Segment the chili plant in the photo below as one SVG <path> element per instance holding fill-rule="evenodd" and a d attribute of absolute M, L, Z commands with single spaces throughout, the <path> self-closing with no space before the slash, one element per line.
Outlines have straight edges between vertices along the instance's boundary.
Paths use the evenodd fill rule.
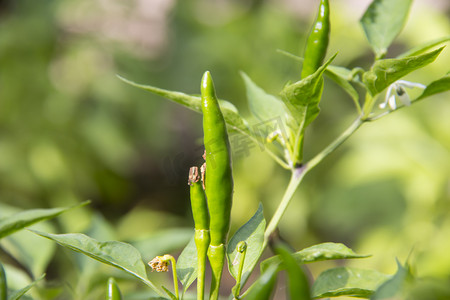
<path fill-rule="evenodd" d="M 375 56 L 374 62 L 369 69 L 358 68 L 350 69 L 332 64 L 337 54 L 326 52 L 331 29 L 329 0 L 321 0 L 317 17 L 307 41 L 303 58 L 283 51 L 282 53 L 303 64 L 300 80 L 286 84 L 277 97 L 268 94 L 243 73 L 253 117 L 262 121 L 280 116 L 287 132 L 275 131 L 263 135 L 252 131 L 246 120 L 230 102 L 217 98 L 211 74 L 207 71 L 201 80 L 200 97 L 139 84 L 120 77 L 126 83 L 164 97 L 203 114 L 205 163 L 199 170 L 198 166 L 191 168 L 189 175 L 190 195 L 195 227 L 193 238 L 178 258 L 162 253 L 148 264 L 158 272 L 168 270 L 172 265 L 173 289 L 158 285 L 148 278 L 145 265 L 138 250 L 129 244 L 117 241 L 101 242 L 82 234 L 56 234 L 34 231 L 38 235 L 48 238 L 65 247 L 127 272 L 151 288 L 158 299 L 183 299 L 190 285 L 197 279 L 197 299 L 205 299 L 207 259 L 210 264 L 212 273 L 208 299 L 219 299 L 223 269 L 226 260 L 230 274 L 237 282 L 228 294 L 234 299 L 270 299 L 280 271 L 286 270 L 289 299 L 299 299 L 344 296 L 379 299 L 408 297 L 408 293 L 414 293 L 421 283 L 414 278 L 408 263 L 398 265 L 398 272 L 392 277 L 373 270 L 342 267 L 329 269 L 320 274 L 311 286 L 303 268 L 304 264 L 325 260 L 365 258 L 340 243 L 322 243 L 295 252 L 277 236 L 277 228 L 304 176 L 336 149 L 364 124 L 372 122 L 431 96 L 450 90 L 450 74 L 426 83 L 415 83 L 402 79 L 408 74 L 433 62 L 444 49 L 439 46 L 450 39 L 445 37 L 410 50 L 394 58 L 386 58 L 387 50 L 404 25 L 412 0 L 374 0 L 362 17 L 360 22 Z M 228 130 L 247 136 L 256 143 L 264 143 L 269 156 L 292 175 L 275 212 L 266 223 L 261 205 L 252 217 L 228 239 L 233 186 Z M 354 100 L 356 119 L 335 140 L 309 160 L 304 160 L 305 132 L 318 116 L 324 85 L 324 77 L 328 77 L 339 85 Z M 267 246 L 271 248 L 275 255 L 260 263 L 260 276 L 246 289 L 246 284 Z M 108 283 L 108 299 L 121 299 L 120 289 L 111 279 Z M 409 97 L 408 89 L 421 91 L 418 97 Z M 182 285 L 181 294 L 178 289 L 178 279 Z"/>

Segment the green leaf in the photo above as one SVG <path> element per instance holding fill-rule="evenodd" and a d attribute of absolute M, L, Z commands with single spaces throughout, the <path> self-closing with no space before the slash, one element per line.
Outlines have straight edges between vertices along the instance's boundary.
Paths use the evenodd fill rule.
<path fill-rule="evenodd" d="M 1 240 L 1 247 L 24 266 L 29 272 L 35 276 L 43 274 L 51 260 L 54 258 L 54 252 L 56 248 L 55 243 L 45 239 L 43 239 L 27 231 L 19 231 L 12 235 L 6 237 Z M 32 229 L 46 231 L 53 231 L 55 227 L 48 223 L 39 223 L 32 226 Z"/>
<path fill-rule="evenodd" d="M 179 92 L 171 91 L 154 87 L 153 86 L 140 84 L 134 82 L 117 75 L 118 78 L 124 82 L 135 87 L 145 90 L 168 99 L 184 106 L 196 112 L 201 113 L 201 98 L 197 96 L 194 96 Z M 233 104 L 229 102 L 224 100 L 220 100 L 219 102 L 223 116 L 229 128 L 245 134 L 250 135 L 250 132 L 247 125 L 245 121 L 239 114 L 236 108 Z"/>
<path fill-rule="evenodd" d="M 355 103 L 358 109 L 359 107 L 359 101 L 358 103 L 359 98 L 358 94 L 354 87 L 350 83 L 352 80 L 352 71 L 344 67 L 332 65 L 328 65 L 324 73 L 324 75 L 328 77 L 334 81 L 345 90 Z M 298 61 L 303 63 L 303 58 L 282 50 L 277 51 L 285 55 Z"/>
<path fill-rule="evenodd" d="M 370 70 L 363 74 L 363 81 L 372 97 L 373 97 L 382 91 L 391 84 L 413 71 L 423 67 L 434 61 L 443 49 L 445 47 L 442 47 L 431 52 L 416 56 L 412 56 L 398 59 L 385 59 L 376 61 Z"/>
<path fill-rule="evenodd" d="M 292 254 L 297 263 L 303 264 L 327 260 L 345 259 L 349 259 L 364 258 L 371 256 L 369 255 L 361 255 L 357 254 L 352 250 L 344 245 L 340 243 L 322 243 L 304 249 Z M 264 270 L 270 265 L 275 264 L 279 264 L 281 261 L 279 256 L 274 256 L 267 259 L 261 263 L 261 269 Z"/>
<path fill-rule="evenodd" d="M 413 280 L 413 277 L 409 265 L 402 266 L 397 260 L 398 269 L 395 275 L 388 280 L 383 283 L 375 292 L 370 299 L 372 300 L 393 299 L 403 299 L 411 285 Z"/>
<path fill-rule="evenodd" d="M 17 300 L 19 299 L 26 293 L 41 280 L 45 277 L 45 274 L 41 275 L 41 276 L 31 283 L 23 288 L 12 293 L 8 298 L 8 300 Z"/>
<path fill-rule="evenodd" d="M 330 66 L 325 70 L 325 75 L 327 76 L 334 81 L 351 97 L 357 108 L 359 112 L 360 110 L 359 97 L 358 93 L 355 88 L 351 85 L 348 79 L 349 78 L 351 78 L 351 70 L 346 69 L 346 68 L 334 66 Z"/>
<path fill-rule="evenodd" d="M 198 261 L 196 243 L 193 236 L 178 258 L 176 266 L 176 270 L 178 278 L 183 286 L 183 293 L 185 292 L 197 277 L 198 265 L 197 261 Z"/>
<path fill-rule="evenodd" d="M 54 241 L 62 246 L 77 252 L 79 252 L 105 264 L 118 268 L 139 279 L 153 289 L 157 293 L 163 297 L 163 294 L 152 282 L 148 280 L 144 264 L 142 260 L 141 255 L 138 250 L 131 245 L 126 243 L 115 241 L 100 242 L 85 235 L 76 233 L 62 234 L 51 234 L 32 230 L 34 233 Z"/>
<path fill-rule="evenodd" d="M 235 259 L 239 256 L 236 247 L 239 242 L 244 241 L 247 243 L 247 247 L 242 274 L 241 281 L 246 283 L 246 280 L 250 274 L 258 260 L 263 249 L 264 233 L 266 222 L 263 215 L 263 208 L 261 202 L 256 212 L 249 221 L 240 228 L 237 231 L 230 240 L 227 247 L 227 253 L 228 267 L 231 275 L 236 279 L 238 275 L 239 267 L 239 262 Z"/>
<path fill-rule="evenodd" d="M 50 219 L 55 217 L 69 210 L 86 205 L 90 203 L 90 200 L 77 205 L 69 207 L 60 208 L 44 209 L 33 209 L 20 212 L 11 216 L 5 217 L 0 220 L 0 239 L 6 236 L 18 231 L 35 223 Z"/>
<path fill-rule="evenodd" d="M 0 300 L 6 300 L 7 298 L 7 283 L 6 274 L 2 263 L 0 261 Z"/>
<path fill-rule="evenodd" d="M 259 120 L 262 121 L 266 121 L 270 120 L 274 118 L 280 118 L 284 119 L 286 112 L 285 106 L 283 102 L 274 96 L 266 93 L 263 89 L 258 86 L 243 72 L 240 73 L 244 81 L 246 87 L 247 97 L 251 113 Z"/>
<path fill-rule="evenodd" d="M 166 288 L 166 287 L 162 286 L 163 290 L 168 294 L 171 300 L 178 300 L 176 296 L 169 290 Z"/>
<path fill-rule="evenodd" d="M 287 271 L 288 278 L 289 282 L 289 299 L 304 300 L 310 300 L 310 292 L 308 280 L 300 266 L 293 257 L 288 249 L 288 247 L 282 244 L 275 245 L 275 250 L 280 256 L 284 267 Z"/>
<path fill-rule="evenodd" d="M 269 300 L 275 286 L 276 280 L 276 276 L 278 272 L 278 266 L 272 265 L 250 286 L 244 297 L 245 300 Z"/>
<path fill-rule="evenodd" d="M 421 100 L 427 97 L 440 93 L 445 92 L 450 90 L 450 75 L 447 75 L 443 77 L 435 81 L 434 81 L 427 86 L 423 92 L 415 101 Z"/>
<path fill-rule="evenodd" d="M 386 54 L 387 49 L 402 29 L 406 21 L 412 1 L 413 0 L 374 0 L 364 14 L 360 21 L 369 42 L 375 53 L 377 58 L 382 58 Z"/>
<path fill-rule="evenodd" d="M 390 278 L 390 276 L 379 272 L 375 270 L 368 270 L 356 268 L 344 267 L 339 267 L 327 270 L 321 273 L 315 281 L 312 287 L 312 293 L 314 298 L 336 297 L 341 296 L 345 296 L 365 298 L 369 298 L 381 284 Z"/>
<path fill-rule="evenodd" d="M 450 41 L 450 36 L 447 36 L 440 38 L 423 44 L 413 48 L 410 50 L 396 57 L 398 58 L 402 58 L 410 56 L 416 56 L 421 54 L 428 50 L 448 41 Z"/>

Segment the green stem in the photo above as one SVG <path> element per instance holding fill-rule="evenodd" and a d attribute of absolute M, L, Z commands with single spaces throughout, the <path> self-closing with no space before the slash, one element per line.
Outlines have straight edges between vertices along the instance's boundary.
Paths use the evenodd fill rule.
<path fill-rule="evenodd" d="M 241 241 L 237 246 L 236 248 L 237 252 L 237 256 L 239 257 L 239 265 L 238 274 L 236 280 L 236 285 L 233 287 L 232 292 L 234 296 L 234 299 L 239 299 L 239 294 L 242 286 L 241 285 L 242 274 L 246 255 L 247 248 L 247 244 L 245 241 Z"/>
<path fill-rule="evenodd" d="M 198 263 L 198 267 L 197 290 L 197 300 L 204 300 L 205 275 L 207 251 L 209 246 L 210 240 L 209 230 L 195 230 L 195 241 L 197 249 Z"/>
<path fill-rule="evenodd" d="M 176 262 L 173 256 L 170 256 L 171 266 L 172 264 L 173 281 L 174 285 L 175 295 L 177 299 L 181 299 L 179 297 L 178 282 L 176 268 Z"/>
<path fill-rule="evenodd" d="M 306 173 L 307 169 L 303 166 L 292 171 L 291 178 L 289 184 L 283 197 L 267 227 L 264 236 L 263 250 L 266 247 L 270 236 L 276 229 L 290 202 L 298 186 Z"/>
<path fill-rule="evenodd" d="M 326 157 L 336 149 L 350 137 L 364 122 L 359 116 L 344 132 L 329 145 L 323 150 L 310 160 L 305 167 L 306 168 L 305 173 L 312 169 Z"/>
<path fill-rule="evenodd" d="M 305 174 L 315 167 L 320 162 L 337 148 L 351 136 L 364 122 L 358 117 L 343 133 L 328 146 L 313 158 L 305 165 L 301 167 L 297 168 L 292 171 L 291 178 L 285 193 L 278 207 L 268 225 L 265 232 L 264 241 L 263 247 L 265 247 L 271 234 L 275 231 L 291 200 L 298 186 L 302 180 Z"/>
<path fill-rule="evenodd" d="M 267 227 L 264 234 L 264 241 L 260 255 L 261 256 L 268 243 L 270 237 L 276 229 L 290 202 L 295 192 L 304 176 L 327 156 L 340 146 L 344 142 L 365 122 L 359 116 L 347 129 L 328 146 L 314 157 L 306 164 L 300 167 L 293 169 L 292 172 L 290 181 L 283 197 Z M 242 283 L 242 287 L 245 283 L 249 276 L 247 276 Z"/>

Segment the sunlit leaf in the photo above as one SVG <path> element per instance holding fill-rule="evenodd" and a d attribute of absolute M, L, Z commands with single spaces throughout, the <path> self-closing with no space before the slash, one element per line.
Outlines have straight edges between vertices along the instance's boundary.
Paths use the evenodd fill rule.
<path fill-rule="evenodd" d="M 144 263 L 138 250 L 131 245 L 126 243 L 115 241 L 100 242 L 85 235 L 76 233 L 62 234 L 53 234 L 35 231 L 31 231 L 39 235 L 54 241 L 63 246 L 74 251 L 79 252 L 103 263 L 120 269 L 136 277 L 153 289 L 157 293 L 163 297 L 163 294 L 152 282 L 148 280 Z"/>
<path fill-rule="evenodd" d="M 371 297 L 370 299 L 373 300 L 404 299 L 404 297 L 407 293 L 408 289 L 411 285 L 413 278 L 409 265 L 402 266 L 397 260 L 398 269 L 396 273 L 390 279 L 386 281 L 381 285 L 379 287 Z"/>
<path fill-rule="evenodd" d="M 443 47 L 435 50 L 421 55 L 402 58 L 390 59 L 384 59 L 376 61 L 370 70 L 363 74 L 363 81 L 371 95 L 374 96 L 382 91 L 391 84 L 413 71 L 423 67 L 434 61 L 443 49 Z"/>
<path fill-rule="evenodd" d="M 171 91 L 154 87 L 153 86 L 140 84 L 134 82 L 117 75 L 119 79 L 130 85 L 150 92 L 168 99 L 184 106 L 194 111 L 201 113 L 201 98 L 197 96 L 194 96 L 179 92 Z M 231 103 L 227 101 L 223 100 L 219 100 L 220 107 L 225 120 L 228 126 L 232 129 L 244 134 L 251 135 L 245 121 L 239 114 L 235 106 Z"/>
<path fill-rule="evenodd" d="M 265 221 L 263 214 L 263 208 L 261 203 L 256 212 L 249 221 L 240 228 L 237 231 L 230 240 L 227 247 L 227 253 L 228 267 L 231 275 L 236 279 L 238 274 L 239 262 L 237 259 L 238 255 L 236 248 L 239 242 L 246 241 L 247 247 L 242 274 L 242 281 L 245 282 L 251 271 L 252 271 L 260 256 L 264 239 Z"/>
<path fill-rule="evenodd" d="M 23 288 L 14 292 L 10 295 L 8 296 L 8 300 L 17 300 L 21 298 L 25 294 L 34 286 L 41 280 L 45 277 L 45 274 L 44 274 L 31 283 Z"/>
<path fill-rule="evenodd" d="M 450 75 L 447 75 L 437 80 L 432 82 L 427 86 L 423 92 L 415 101 L 424 99 L 424 98 L 440 93 L 445 92 L 450 90 Z"/>
<path fill-rule="evenodd" d="M 264 271 L 260 277 L 250 286 L 246 295 L 244 299 L 247 300 L 268 300 L 271 296 L 276 283 L 276 277 L 278 273 L 278 267 L 275 265 L 271 265 L 268 269 Z"/>
<path fill-rule="evenodd" d="M 369 298 L 381 284 L 390 278 L 390 276 L 379 272 L 375 270 L 369 270 L 345 267 L 340 267 L 327 270 L 321 273 L 315 281 L 312 287 L 312 291 L 313 297 L 318 298 L 332 297 L 345 296 L 365 298 Z"/>
<path fill-rule="evenodd" d="M 386 54 L 387 49 L 402 29 L 406 21 L 412 1 L 413 0 L 374 0 L 368 8 L 361 19 L 360 22 L 363 28 L 367 38 L 377 57 L 380 58 Z"/>
<path fill-rule="evenodd" d="M 243 72 L 240 73 L 244 81 L 246 88 L 247 97 L 249 106 L 252 113 L 258 120 L 262 121 L 266 121 L 275 118 L 284 118 L 286 112 L 284 103 L 276 97 L 266 93 L 263 89 L 258 86 Z"/>
<path fill-rule="evenodd" d="M 353 86 L 349 83 L 352 79 L 352 71 L 344 67 L 332 65 L 331 64 L 327 66 L 324 75 L 328 77 L 334 81 L 351 97 L 355 104 L 358 109 L 360 105 L 358 101 L 359 97 L 357 92 Z M 281 53 L 302 63 L 304 59 L 303 58 L 282 50 L 277 51 Z"/>
<path fill-rule="evenodd" d="M 178 278 L 182 284 L 184 292 L 187 290 L 192 283 L 197 277 L 198 263 L 197 250 L 194 238 L 193 236 L 178 258 L 176 268 Z M 192 236 L 192 230 L 191 233 Z"/>
<path fill-rule="evenodd" d="M 344 245 L 340 243 L 322 243 L 304 249 L 292 254 L 297 263 L 303 264 L 327 260 L 348 259 L 365 258 L 371 255 L 361 255 L 357 254 L 352 250 Z M 281 261 L 278 256 L 274 256 L 268 259 L 267 259 L 261 263 L 261 269 L 264 270 L 270 265 L 275 264 L 279 264 Z"/>
<path fill-rule="evenodd" d="M 0 239 L 4 237 L 22 229 L 36 223 L 53 218 L 71 209 L 83 206 L 88 204 L 91 202 L 87 201 L 77 205 L 69 207 L 58 208 L 44 209 L 33 209 L 20 212 L 11 216 L 5 217 L 0 220 Z"/>
<path fill-rule="evenodd" d="M 413 48 L 408 51 L 397 56 L 397 58 L 401 58 L 411 56 L 416 56 L 421 54 L 432 48 L 444 43 L 450 41 L 450 36 L 446 36 L 441 38 L 440 38 L 423 44 Z"/>

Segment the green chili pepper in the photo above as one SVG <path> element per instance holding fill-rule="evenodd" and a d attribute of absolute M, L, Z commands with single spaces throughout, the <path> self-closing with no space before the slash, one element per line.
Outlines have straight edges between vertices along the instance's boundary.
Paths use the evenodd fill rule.
<path fill-rule="evenodd" d="M 197 167 L 192 167 L 189 172 L 190 197 L 195 227 L 195 232 L 194 239 L 196 244 L 198 261 L 197 294 L 197 300 L 204 300 L 205 269 L 207 253 L 210 241 L 209 226 L 209 216 L 205 194 Z M 202 174 L 204 168 L 202 165 Z"/>
<path fill-rule="evenodd" d="M 329 4 L 328 0 L 321 0 L 320 2 L 318 15 L 316 21 L 310 34 L 307 41 L 304 57 L 303 66 L 301 74 L 301 78 L 304 78 L 312 74 L 321 66 L 326 54 L 327 49 L 329 40 L 330 25 L 329 16 Z"/>
<path fill-rule="evenodd" d="M 211 292 L 210 299 L 218 299 L 220 282 L 225 256 L 225 247 L 230 224 L 230 217 L 232 201 L 233 185 L 230 149 L 226 125 L 216 97 L 213 81 L 209 72 L 205 72 L 202 79 L 201 86 L 201 93 L 203 120 L 206 168 L 205 189 L 209 209 L 210 221 L 210 232 L 211 242 L 208 254 L 212 270 Z"/>
<path fill-rule="evenodd" d="M 114 278 L 110 277 L 108 280 L 107 285 L 107 295 L 106 299 L 109 300 L 122 300 L 122 295 L 117 283 Z"/>

